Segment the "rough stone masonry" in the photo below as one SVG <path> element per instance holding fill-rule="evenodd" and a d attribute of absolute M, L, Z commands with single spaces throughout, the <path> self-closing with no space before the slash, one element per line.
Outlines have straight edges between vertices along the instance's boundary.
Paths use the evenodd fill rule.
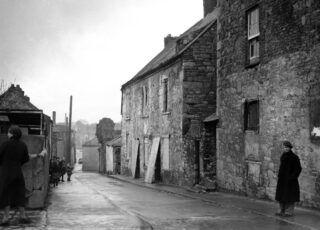
<path fill-rule="evenodd" d="M 221 14 L 219 20 L 218 35 L 218 110 L 220 117 L 220 127 L 218 131 L 218 160 L 217 167 L 219 187 L 224 189 L 262 198 L 274 199 L 279 161 L 281 154 L 281 142 L 286 139 L 293 143 L 295 152 L 299 155 L 303 169 L 299 179 L 301 190 L 301 205 L 320 208 L 320 137 L 318 131 L 320 124 L 320 2 L 312 0 L 278 0 L 248 1 L 235 0 L 233 1 L 220 1 Z M 254 61 L 252 57 L 248 27 L 248 14 L 258 9 L 258 33 L 256 38 L 259 43 L 257 47 L 259 54 Z M 258 122 L 256 128 L 249 128 L 250 124 L 255 118 Z"/>

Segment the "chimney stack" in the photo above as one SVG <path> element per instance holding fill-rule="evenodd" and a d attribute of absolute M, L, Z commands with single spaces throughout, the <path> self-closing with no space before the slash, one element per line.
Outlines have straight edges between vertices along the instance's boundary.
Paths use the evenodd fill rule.
<path fill-rule="evenodd" d="M 56 123 L 56 111 L 53 111 L 52 114 L 53 125 L 57 124 Z"/>
<path fill-rule="evenodd" d="M 176 39 L 178 37 L 172 37 L 171 34 L 168 34 L 164 39 L 164 45 L 165 47 Z"/>
<path fill-rule="evenodd" d="M 205 17 L 215 9 L 217 5 L 217 0 L 203 0 L 204 13 L 204 17 Z"/>

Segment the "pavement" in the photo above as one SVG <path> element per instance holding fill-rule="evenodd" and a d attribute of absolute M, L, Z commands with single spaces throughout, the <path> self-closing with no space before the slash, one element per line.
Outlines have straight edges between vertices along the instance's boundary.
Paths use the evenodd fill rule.
<path fill-rule="evenodd" d="M 241 210 L 249 212 L 277 220 L 281 220 L 299 227 L 312 230 L 320 230 L 320 210 L 309 209 L 300 207 L 295 207 L 295 215 L 292 217 L 281 217 L 274 215 L 278 210 L 278 203 L 271 201 L 262 200 L 258 199 L 226 193 L 218 192 L 208 192 L 199 188 L 188 188 L 177 186 L 162 184 L 153 184 L 145 183 L 143 179 L 134 179 L 131 177 L 120 175 L 108 175 L 108 177 L 147 188 L 152 189 L 163 192 L 170 193 L 180 196 L 191 198 L 214 204 L 221 207 Z"/>
<path fill-rule="evenodd" d="M 0 229 L 24 229 L 28 230 L 39 229 L 45 229 L 46 225 L 47 213 L 46 209 L 26 210 L 26 214 L 29 219 L 30 219 L 31 223 L 27 224 L 20 224 L 18 220 L 19 220 L 19 218 L 18 211 L 14 209 L 15 210 L 10 211 L 10 216 L 9 218 L 10 226 L 2 227 L 0 225 Z M 3 213 L 1 212 L 0 218 L 2 219 L 2 217 Z"/>

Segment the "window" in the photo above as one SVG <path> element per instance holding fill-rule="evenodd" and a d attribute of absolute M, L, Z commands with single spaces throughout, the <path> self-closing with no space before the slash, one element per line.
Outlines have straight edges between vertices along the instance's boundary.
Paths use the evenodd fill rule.
<path fill-rule="evenodd" d="M 315 83 L 310 86 L 309 93 L 310 102 L 309 103 L 309 118 L 310 138 L 312 143 L 315 144 L 319 145 L 320 143 L 320 100 L 319 96 L 320 88 L 320 83 Z"/>
<path fill-rule="evenodd" d="M 141 114 L 144 115 L 145 115 L 148 104 L 148 90 L 147 86 L 143 86 L 141 90 Z"/>
<path fill-rule="evenodd" d="M 249 63 L 251 64 L 258 63 L 260 54 L 259 49 L 260 51 L 259 42 L 259 37 L 260 33 L 259 28 L 259 7 L 258 9 L 257 7 L 253 9 L 248 11 L 247 15 L 248 27 L 248 36 L 247 34 L 248 42 L 248 53 Z"/>
<path fill-rule="evenodd" d="M 130 151 L 130 146 L 129 137 L 129 133 L 126 133 L 126 155 L 127 159 L 130 159 L 131 152 Z"/>
<path fill-rule="evenodd" d="M 164 78 L 163 81 L 163 112 L 168 112 L 168 78 Z"/>
<path fill-rule="evenodd" d="M 145 86 L 143 87 L 144 93 L 144 104 L 145 106 L 143 107 L 147 107 L 148 105 L 148 90 L 147 86 Z"/>
<path fill-rule="evenodd" d="M 255 101 L 249 101 L 245 102 L 244 109 L 244 129 L 247 130 L 259 131 L 259 101 L 257 100 L 253 100 Z"/>
<path fill-rule="evenodd" d="M 125 111 L 126 119 L 130 119 L 130 92 L 128 92 L 126 93 L 125 102 Z"/>
<path fill-rule="evenodd" d="M 142 87 L 141 90 L 141 114 L 143 115 L 145 104 L 145 100 L 144 102 L 145 98 L 145 94 L 144 87 Z"/>

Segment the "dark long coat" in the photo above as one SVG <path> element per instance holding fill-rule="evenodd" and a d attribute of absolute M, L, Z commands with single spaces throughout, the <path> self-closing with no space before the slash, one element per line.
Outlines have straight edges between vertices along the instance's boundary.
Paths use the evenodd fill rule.
<path fill-rule="evenodd" d="M 24 207 L 26 201 L 25 196 L 25 183 L 23 175 L 21 166 L 29 160 L 29 156 L 27 147 L 25 143 L 19 140 L 10 139 L 2 144 L 0 147 L 0 207 L 11 206 L 15 206 Z"/>
<path fill-rule="evenodd" d="M 278 176 L 278 181 L 276 191 L 276 200 L 282 203 L 291 203 L 300 201 L 300 190 L 299 185 L 298 178 L 301 172 L 301 167 L 299 157 L 290 150 L 290 151 L 286 153 L 286 152 L 282 154 L 280 161 L 280 166 Z"/>

